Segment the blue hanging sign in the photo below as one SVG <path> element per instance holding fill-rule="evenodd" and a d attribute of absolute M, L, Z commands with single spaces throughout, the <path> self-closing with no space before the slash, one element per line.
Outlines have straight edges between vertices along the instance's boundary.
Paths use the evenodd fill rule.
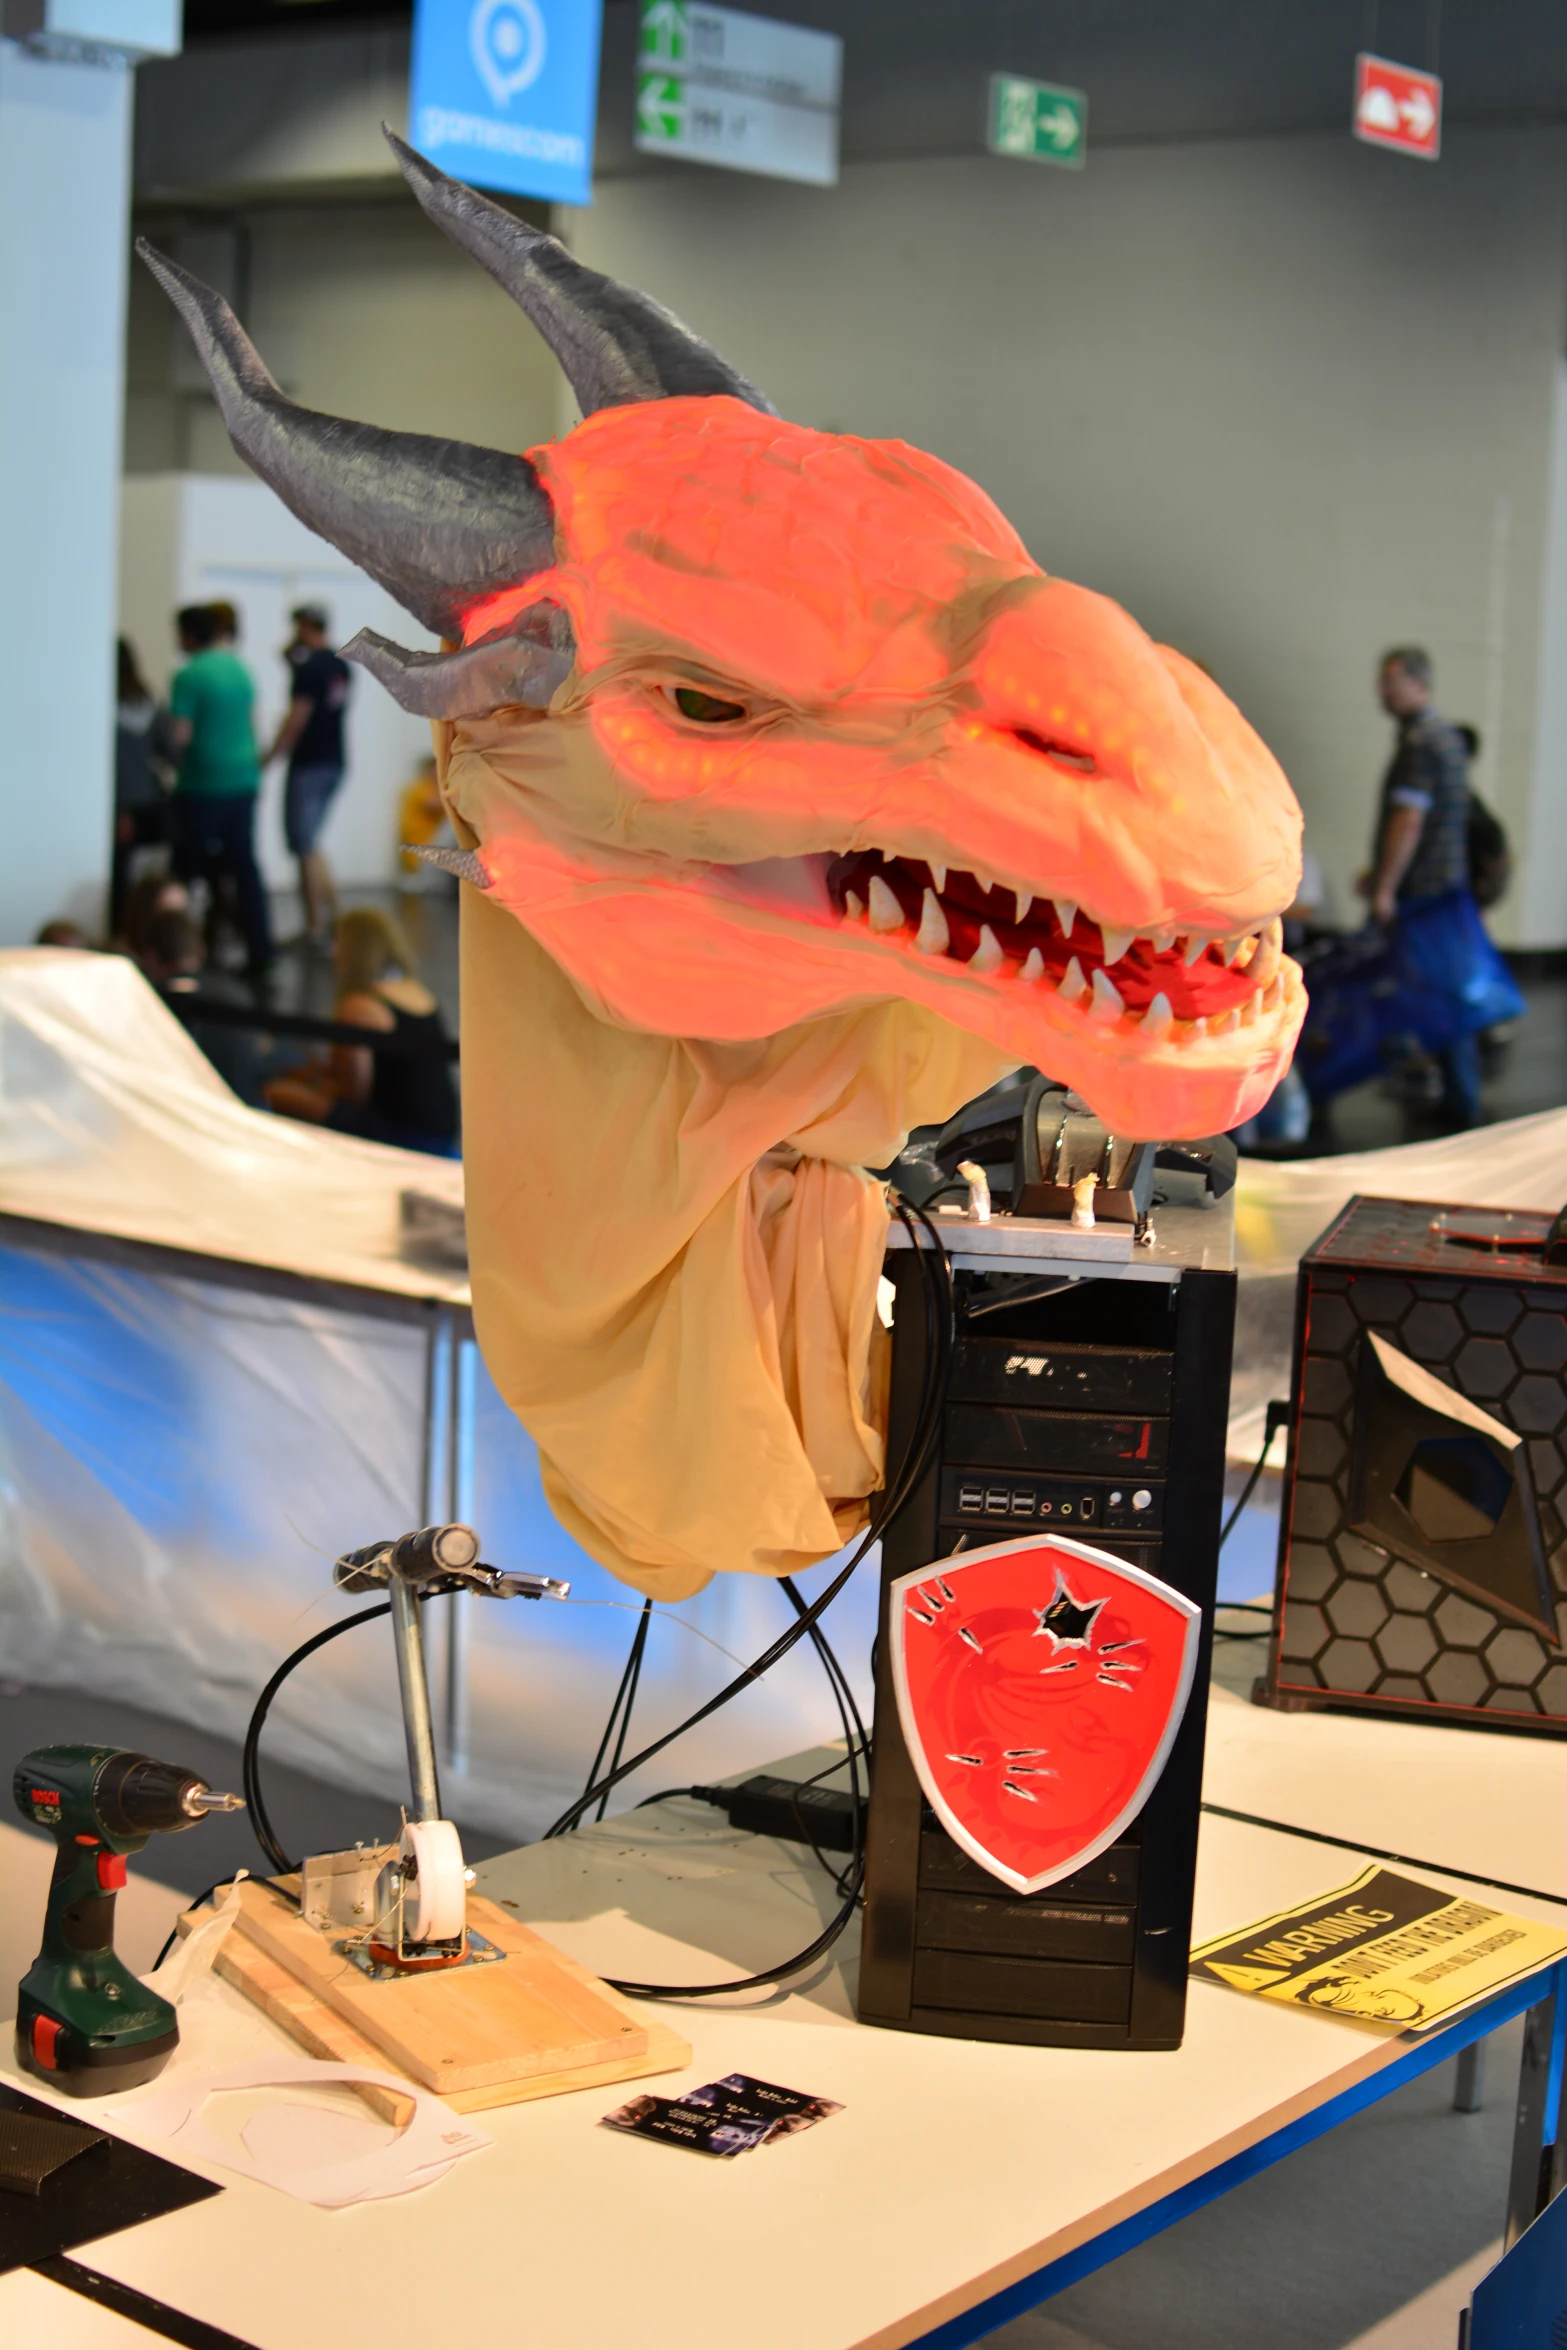
<path fill-rule="evenodd" d="M 491 189 L 579 205 L 590 202 L 602 6 L 600 0 L 416 0 L 409 115 L 411 143 L 452 175 Z"/>

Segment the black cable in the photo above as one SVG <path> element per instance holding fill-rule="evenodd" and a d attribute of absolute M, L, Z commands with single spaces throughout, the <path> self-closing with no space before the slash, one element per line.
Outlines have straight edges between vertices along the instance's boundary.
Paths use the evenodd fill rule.
<path fill-rule="evenodd" d="M 1288 1423 L 1289 1406 L 1287 1401 L 1273 1400 L 1267 1406 L 1264 1441 L 1256 1461 L 1220 1535 L 1219 1548 L 1223 1548 L 1260 1481 L 1274 1437 Z"/>
<path fill-rule="evenodd" d="M 629 1681 L 611 1765 L 611 1773 L 617 1769 L 622 1759 L 639 1685 L 652 1613 L 652 1598 L 647 1597 L 634 1638 L 629 1664 L 630 1668 Z M 604 1819 L 608 1799 L 608 1789 L 600 1800 L 596 1819 Z"/>
<path fill-rule="evenodd" d="M 625 1666 L 586 1782 L 590 1788 L 596 1783 L 624 1704 L 626 1708 L 626 1723 L 630 1716 L 630 1698 L 634 1696 L 640 1673 L 652 1603 L 651 1596 L 644 1601 Z M 619 1762 L 626 1732 L 622 1724 L 620 1742 L 617 1746 L 614 1761 Z M 603 1819 L 603 1805 L 597 1817 Z"/>
<path fill-rule="evenodd" d="M 390 1602 L 382 1602 L 331 1625 L 295 1650 L 274 1673 L 257 1700 L 246 1734 L 242 1762 L 242 1785 L 250 1824 L 272 1872 L 280 1876 L 293 1873 L 300 1864 L 288 1860 L 274 1831 L 262 1797 L 259 1773 L 259 1740 L 274 1698 L 292 1672 L 317 1650 L 355 1627 L 376 1618 L 390 1614 Z"/>
<path fill-rule="evenodd" d="M 846 1676 L 820 1625 L 811 1625 L 810 1636 L 828 1678 L 842 1726 L 849 1763 L 852 1816 L 851 1861 L 843 1871 L 833 1869 L 809 1831 L 800 1808 L 798 1787 L 792 1799 L 793 1814 L 803 1842 L 807 1843 L 825 1872 L 832 1878 L 841 1897 L 845 1890 L 845 1880 L 861 1862 L 863 1846 L 863 1815 L 861 1805 L 858 1758 L 866 1746 L 864 1726 Z M 779 1577 L 781 1587 L 799 1617 L 806 1615 L 806 1604 L 791 1577 Z"/>
<path fill-rule="evenodd" d="M 919 1414 L 897 1476 L 884 1489 L 865 1534 L 849 1560 L 802 1616 L 735 1678 L 677 1725 L 589 1788 L 545 1832 L 545 1841 L 566 1833 L 576 1826 L 598 1797 L 720 1709 L 766 1673 L 804 1637 L 846 1585 L 853 1573 L 922 1481 L 938 1436 L 951 1365 L 953 1342 L 953 1310 L 950 1271 L 940 1236 L 922 1208 L 899 1200 L 893 1209 L 906 1228 L 926 1275 L 927 1376 Z M 931 1243 L 928 1251 L 914 1238 L 913 1223 L 923 1226 Z"/>
<path fill-rule="evenodd" d="M 673 1732 L 624 1768 L 621 1776 L 724 1703 L 765 1671 L 812 1629 L 868 1551 L 923 1481 L 940 1434 L 955 1346 L 955 1315 L 950 1268 L 940 1236 L 924 1211 L 911 1203 L 894 1201 L 894 1211 L 905 1226 L 924 1273 L 927 1347 L 925 1384 L 915 1425 L 896 1476 L 890 1480 L 863 1540 L 841 1572 L 755 1664 Z M 626 1996 L 646 1998 L 700 1998 L 771 1986 L 809 1968 L 834 1945 L 857 1910 L 864 1873 L 863 1851 L 857 1853 L 847 1873 L 848 1882 L 837 1912 L 807 1947 L 771 1968 L 728 1982 L 698 1985 L 645 1984 L 609 1978 L 610 1986 Z M 922 1250 L 914 1227 L 916 1221 L 926 1231 L 931 1249 Z M 576 1821 L 571 1814 L 551 1834 Z"/>
<path fill-rule="evenodd" d="M 1399 1853 L 1260 1815 L 1255 1815 L 1203 1800 L 1200 1811 L 1238 1823 L 1255 1826 L 1377 1860 L 1425 1869 L 1492 1890 L 1549 1902 L 1557 1906 L 1567 1906 L 1567 1896 L 1457 1868 L 1447 1862 Z"/>

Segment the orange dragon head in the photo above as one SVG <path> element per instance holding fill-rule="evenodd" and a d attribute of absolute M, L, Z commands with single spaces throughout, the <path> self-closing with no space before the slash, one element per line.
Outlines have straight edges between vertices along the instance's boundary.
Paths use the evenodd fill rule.
<path fill-rule="evenodd" d="M 1121 1132 L 1165 1136 L 1211 1132 L 1251 1114 L 1287 1067 L 1305 1008 L 1299 971 L 1281 951 L 1279 916 L 1298 886 L 1300 815 L 1281 770 L 1247 723 L 1200 668 L 1152 640 L 1112 601 L 1043 572 L 989 499 L 963 475 L 907 445 L 798 428 L 660 305 L 581 266 L 558 244 L 392 142 L 422 207 L 520 303 L 558 355 L 585 416 L 576 430 L 524 457 L 322 417 L 281 394 L 222 299 L 162 257 L 141 249 L 196 336 L 234 444 L 301 519 L 357 562 L 453 650 L 416 654 L 367 632 L 346 648 L 411 710 L 452 723 L 445 788 L 469 848 L 452 861 L 524 925 L 598 1013 L 621 1026 L 676 1037 L 748 1040 L 876 999 L 905 998 L 1076 1088 Z"/>

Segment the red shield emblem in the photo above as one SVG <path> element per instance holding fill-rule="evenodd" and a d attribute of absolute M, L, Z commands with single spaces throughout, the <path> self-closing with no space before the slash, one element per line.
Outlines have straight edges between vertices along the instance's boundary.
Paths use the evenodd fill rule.
<path fill-rule="evenodd" d="M 1071 1540 L 1026 1538 L 954 1557 L 891 1584 L 889 1621 L 895 1685 L 904 1735 L 927 1798 L 953 1839 L 986 1869 L 1017 1891 L 1030 1893 L 1069 1875 L 1111 1844 L 1138 1812 L 1160 1773 L 1185 1709 L 1195 1668 L 1201 1611 L 1183 1596 L 1137 1567 Z"/>

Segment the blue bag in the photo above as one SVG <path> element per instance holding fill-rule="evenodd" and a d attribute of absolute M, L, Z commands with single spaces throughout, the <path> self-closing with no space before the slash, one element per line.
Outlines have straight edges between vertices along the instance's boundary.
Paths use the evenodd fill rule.
<path fill-rule="evenodd" d="M 1436 1055 L 1463 1037 L 1522 1016 L 1525 1003 L 1467 888 L 1401 905 L 1392 926 L 1369 925 L 1359 933 L 1329 943 L 1304 966 L 1310 1002 L 1295 1064 L 1315 1102 L 1324 1103 L 1346 1089 L 1383 1073 L 1414 1046 Z"/>

